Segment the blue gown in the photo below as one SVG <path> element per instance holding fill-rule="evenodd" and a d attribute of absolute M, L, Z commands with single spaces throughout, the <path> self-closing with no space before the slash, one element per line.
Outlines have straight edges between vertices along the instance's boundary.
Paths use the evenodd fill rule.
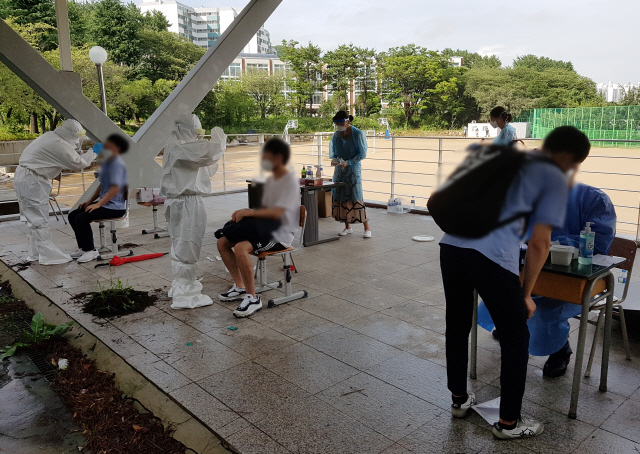
<path fill-rule="evenodd" d="M 362 177 L 361 172 L 361 160 L 366 158 L 367 152 L 367 144 L 366 135 L 363 131 L 351 126 L 352 136 L 347 139 L 343 138 L 340 132 L 336 131 L 332 137 L 329 146 L 329 155 L 331 159 L 338 158 L 348 161 L 349 165 L 344 168 L 338 166 L 334 166 L 333 182 L 345 182 L 346 185 L 332 189 L 333 203 L 333 213 L 336 220 L 343 222 L 367 222 L 366 213 L 363 201 Z"/>
<path fill-rule="evenodd" d="M 607 254 L 615 237 L 616 227 L 616 216 L 613 204 L 608 196 L 601 190 L 591 186 L 578 184 L 571 189 L 569 195 L 566 220 L 563 228 L 552 232 L 551 241 L 560 241 L 560 244 L 578 247 L 580 231 L 584 229 L 586 222 L 593 222 L 592 229 L 595 233 L 595 254 Z M 534 297 L 537 308 L 528 323 L 530 333 L 529 354 L 536 356 L 545 356 L 553 354 L 562 348 L 567 341 L 570 329 L 569 319 L 581 313 L 581 306 L 544 297 Z M 478 309 L 478 324 L 489 331 L 494 330 L 494 324 L 486 307 L 482 301 Z"/>
<path fill-rule="evenodd" d="M 504 128 L 500 132 L 498 136 L 494 138 L 493 143 L 499 145 L 506 145 L 510 144 L 514 140 L 516 140 L 516 132 L 515 127 L 507 123 Z"/>

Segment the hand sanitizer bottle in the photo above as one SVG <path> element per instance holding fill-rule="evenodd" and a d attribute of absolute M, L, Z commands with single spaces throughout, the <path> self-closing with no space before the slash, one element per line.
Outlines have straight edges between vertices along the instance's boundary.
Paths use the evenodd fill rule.
<path fill-rule="evenodd" d="M 592 222 L 587 222 L 584 230 L 580 232 L 579 249 L 579 256 L 578 260 L 580 265 L 591 265 L 593 256 L 595 237 L 595 232 L 592 232 L 591 228 Z"/>

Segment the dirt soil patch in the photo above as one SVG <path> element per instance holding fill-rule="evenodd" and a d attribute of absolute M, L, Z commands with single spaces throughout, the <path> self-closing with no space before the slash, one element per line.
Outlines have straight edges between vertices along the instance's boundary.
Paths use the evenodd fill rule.
<path fill-rule="evenodd" d="M 157 296 L 146 291 L 140 291 L 127 288 L 122 289 L 110 289 L 98 292 L 83 293 L 75 295 L 73 299 L 84 304 L 83 312 L 88 313 L 101 318 L 110 318 L 143 311 L 148 307 L 153 305 L 158 298 Z"/>
<path fill-rule="evenodd" d="M 134 243 L 125 243 L 118 246 L 119 250 L 132 249 L 138 247 L 139 247 L 139 245 Z"/>
<path fill-rule="evenodd" d="M 12 293 L 11 285 L 8 281 L 0 282 L 0 329 L 0 348 L 13 343 L 16 339 L 22 335 L 24 330 L 27 326 L 25 322 L 26 320 L 30 321 L 35 312 L 27 306 L 25 302 L 14 297 Z"/>
<path fill-rule="evenodd" d="M 58 393 L 78 424 L 84 429 L 83 433 L 87 440 L 87 448 L 96 454 L 132 453 L 141 454 L 183 454 L 186 448 L 183 444 L 172 438 L 173 429 L 164 427 L 161 421 L 148 412 L 140 413 L 134 405 L 135 400 L 123 394 L 115 384 L 113 375 L 99 370 L 94 361 L 84 357 L 80 350 L 61 340 L 40 344 L 39 348 L 47 350 L 47 360 L 55 364 L 62 358 L 68 359 L 69 364 L 66 370 L 58 370 L 53 379 L 51 386 Z"/>

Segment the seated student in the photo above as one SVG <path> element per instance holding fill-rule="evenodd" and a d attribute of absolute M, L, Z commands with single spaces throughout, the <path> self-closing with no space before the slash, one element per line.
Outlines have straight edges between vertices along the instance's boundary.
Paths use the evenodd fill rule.
<path fill-rule="evenodd" d="M 537 309 L 528 321 L 528 327 L 530 332 L 529 353 L 535 356 L 545 356 L 550 355 L 543 368 L 543 376 L 556 377 L 565 375 L 572 351 L 568 339 L 570 330 L 569 319 L 580 314 L 581 306 L 544 297 L 535 297 Z M 614 206 L 609 197 L 600 189 L 584 184 L 576 184 L 569 192 L 566 220 L 563 228 L 553 230 L 550 241 L 556 241 L 564 245 L 579 247 L 580 231 L 584 229 L 586 222 L 592 222 L 592 229 L 595 233 L 594 254 L 608 254 L 616 234 L 616 215 Z M 494 326 L 485 305 L 481 303 L 478 314 L 478 324 L 491 332 Z M 494 329 L 493 336 L 499 338 L 499 333 Z"/>
<path fill-rule="evenodd" d="M 255 287 L 253 263 L 249 255 L 255 253 L 283 250 L 291 246 L 295 233 L 299 227 L 300 203 L 300 187 L 298 177 L 286 168 L 290 155 L 290 146 L 283 140 L 274 137 L 263 144 L 261 168 L 272 173 L 265 183 L 261 209 L 242 209 L 233 213 L 231 222 L 227 223 L 224 228 L 215 233 L 218 238 L 217 246 L 223 261 L 234 281 L 233 287 L 228 291 L 218 296 L 221 301 L 242 301 L 233 314 L 237 317 L 248 317 L 262 308 L 261 298 L 255 294 Z"/>
<path fill-rule="evenodd" d="M 126 166 L 120 155 L 126 153 L 129 147 L 127 139 L 120 135 L 114 134 L 109 136 L 103 144 L 98 144 L 94 147 L 94 151 L 100 150 L 100 155 L 103 159 L 98 176 L 100 184 L 88 201 L 80 204 L 77 209 L 69 213 L 68 219 L 75 233 L 79 250 L 69 255 L 80 263 L 88 262 L 96 259 L 99 255 L 94 246 L 93 232 L 91 226 L 92 220 L 118 218 L 124 216 L 126 211 L 125 189 L 128 181 Z"/>

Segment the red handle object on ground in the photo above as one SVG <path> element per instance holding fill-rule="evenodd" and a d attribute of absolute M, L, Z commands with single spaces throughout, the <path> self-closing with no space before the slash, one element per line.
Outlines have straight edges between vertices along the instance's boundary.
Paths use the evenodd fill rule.
<path fill-rule="evenodd" d="M 161 257 L 169 253 L 153 253 L 151 254 L 146 254 L 135 256 L 126 257 L 122 258 L 117 255 L 113 257 L 109 263 L 105 263 L 96 265 L 95 268 L 102 266 L 106 266 L 108 265 L 115 266 L 119 266 L 128 263 L 142 261 L 160 257 Z"/>

